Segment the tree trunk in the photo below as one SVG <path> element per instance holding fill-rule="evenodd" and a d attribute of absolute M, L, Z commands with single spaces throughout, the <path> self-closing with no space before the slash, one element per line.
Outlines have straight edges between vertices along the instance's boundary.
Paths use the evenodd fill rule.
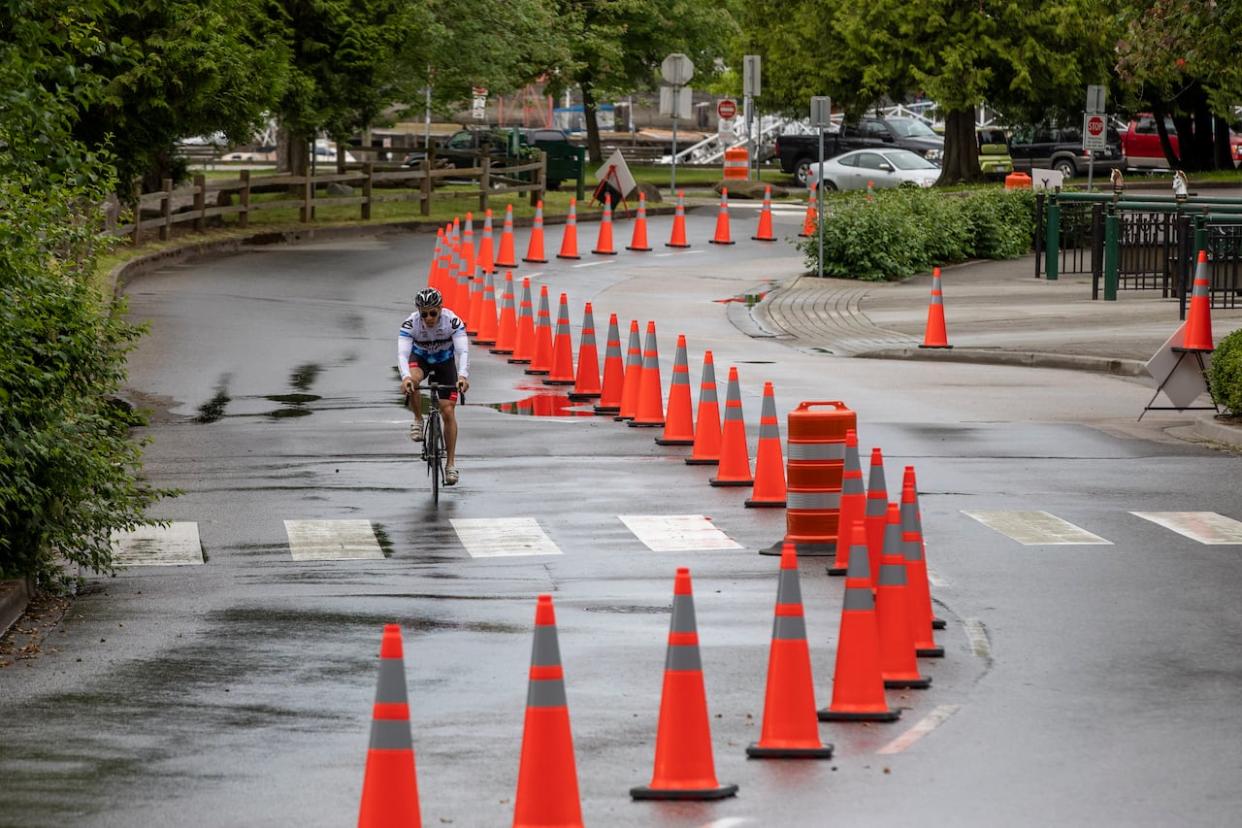
<path fill-rule="evenodd" d="M 1205 97 L 1196 107 L 1194 115 L 1194 139 L 1199 170 L 1211 170 L 1217 168 L 1215 157 L 1214 144 L 1213 117 Z"/>
<path fill-rule="evenodd" d="M 936 184 L 943 185 L 964 182 L 973 182 L 982 180 L 978 157 L 978 145 L 975 128 L 975 114 L 973 108 L 949 110 L 946 115 L 944 154 L 942 161 L 942 172 Z"/>
<path fill-rule="evenodd" d="M 594 164 L 603 164 L 603 159 L 597 117 L 597 102 L 594 96 L 592 83 L 588 80 L 580 84 L 583 97 L 584 118 L 587 130 L 587 139 L 589 160 Z"/>
<path fill-rule="evenodd" d="M 1214 120 L 1214 154 L 1216 169 L 1229 170 L 1234 169 L 1233 164 L 1229 124 L 1226 118 L 1218 116 Z"/>
<path fill-rule="evenodd" d="M 1194 120 L 1190 115 L 1176 114 L 1173 118 L 1173 123 L 1179 139 L 1178 150 L 1183 171 L 1198 171 L 1201 167 L 1194 135 Z"/>
<path fill-rule="evenodd" d="M 1153 109 L 1153 117 L 1156 123 L 1157 133 L 1166 159 L 1171 169 L 1182 169 L 1181 160 L 1173 150 L 1165 123 L 1166 112 L 1162 104 L 1154 104 Z"/>
<path fill-rule="evenodd" d="M 346 165 L 346 149 L 348 137 L 337 136 L 333 139 L 336 145 L 336 173 L 343 174 L 347 172 Z"/>
<path fill-rule="evenodd" d="M 277 145 L 277 171 L 296 175 L 303 175 L 307 173 L 309 162 L 309 150 L 307 137 L 287 128 L 282 125 L 278 128 Z"/>

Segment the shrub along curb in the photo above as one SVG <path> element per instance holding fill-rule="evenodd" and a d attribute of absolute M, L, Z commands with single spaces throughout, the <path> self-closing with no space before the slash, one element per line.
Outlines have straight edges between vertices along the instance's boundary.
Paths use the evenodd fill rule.
<path fill-rule="evenodd" d="M 412 220 L 393 222 L 377 222 L 330 225 L 299 225 L 277 229 L 267 228 L 243 235 L 211 238 L 185 237 L 169 246 L 136 256 L 114 266 L 106 277 L 104 287 L 108 295 L 117 297 L 131 278 L 187 259 L 240 252 L 252 246 L 354 238 L 399 231 L 418 233 L 433 233 L 442 225 L 437 222 Z M 600 220 L 603 210 L 578 211 L 578 223 Z M 646 215 L 672 215 L 676 207 L 648 207 Z M 566 214 L 544 216 L 544 226 L 566 223 Z M 514 218 L 514 227 L 526 227 L 533 224 L 533 218 Z"/>

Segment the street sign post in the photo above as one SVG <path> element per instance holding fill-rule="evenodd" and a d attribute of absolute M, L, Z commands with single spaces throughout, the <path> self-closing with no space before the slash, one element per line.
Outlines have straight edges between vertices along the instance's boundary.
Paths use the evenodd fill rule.
<path fill-rule="evenodd" d="M 678 119 L 681 110 L 682 88 L 685 87 L 686 98 L 690 92 L 688 85 L 694 74 L 693 62 L 683 53 L 671 53 L 662 61 L 661 70 L 663 79 L 672 86 L 672 144 L 671 189 L 676 192 L 677 134 Z"/>
<path fill-rule="evenodd" d="M 1104 150 L 1107 146 L 1105 108 L 1107 87 L 1103 85 L 1088 85 L 1087 89 L 1083 135 L 1083 148 L 1088 154 L 1088 192 L 1093 186 L 1094 157 L 1096 150 Z"/>
<path fill-rule="evenodd" d="M 824 256 L 822 227 L 824 220 L 824 211 L 822 174 L 824 161 L 824 129 L 831 125 L 831 99 L 827 96 L 812 96 L 810 104 L 810 123 L 818 131 L 818 148 L 819 178 L 816 183 L 817 197 L 817 223 L 816 232 L 818 243 L 818 261 L 817 276 L 823 279 L 824 271 Z"/>
<path fill-rule="evenodd" d="M 736 102 L 730 99 L 725 99 L 718 102 L 717 107 L 717 111 L 718 117 L 722 120 L 731 120 L 735 118 L 737 113 L 737 107 Z"/>
<path fill-rule="evenodd" d="M 756 112 L 754 99 L 760 95 L 761 87 L 761 57 L 757 55 L 744 55 L 743 62 L 743 81 L 744 111 L 746 116 L 747 132 L 747 142 L 751 160 L 757 177 L 759 168 L 759 142 L 755 132 L 754 123 L 758 120 Z M 748 163 L 748 181 L 750 177 L 750 167 Z"/>
<path fill-rule="evenodd" d="M 1103 114 L 1105 111 L 1106 95 L 1106 87 L 1102 85 L 1089 85 L 1087 88 L 1087 98 L 1085 112 L 1092 114 Z"/>

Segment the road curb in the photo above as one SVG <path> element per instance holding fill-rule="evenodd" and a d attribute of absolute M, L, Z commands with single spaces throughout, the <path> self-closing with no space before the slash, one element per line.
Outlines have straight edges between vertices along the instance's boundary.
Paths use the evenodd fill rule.
<path fill-rule="evenodd" d="M 24 613 L 29 603 L 33 591 L 29 579 L 0 580 L 0 636 L 5 635 L 12 626 Z"/>
<path fill-rule="evenodd" d="M 248 247 L 364 237 L 399 231 L 418 233 L 432 233 L 441 226 L 438 222 L 422 220 L 348 225 L 309 226 L 280 230 L 259 230 L 247 235 L 218 239 L 186 239 L 184 243 L 137 256 L 115 266 L 106 277 L 108 291 L 115 299 L 131 278 L 189 259 L 242 252 Z M 578 223 L 596 221 L 602 218 L 602 210 L 578 213 Z M 647 208 L 647 215 L 673 215 L 675 206 Z M 545 226 L 564 224 L 568 216 L 559 214 L 543 218 Z M 514 227 L 527 227 L 533 225 L 533 217 L 514 218 Z"/>
<path fill-rule="evenodd" d="M 1242 451 L 1242 426 L 1235 426 L 1218 421 L 1213 414 L 1205 414 L 1196 418 L 1192 427 L 1195 434 L 1203 439 L 1216 443 L 1223 444 Z"/>
<path fill-rule="evenodd" d="M 1003 365 L 1090 371 L 1128 377 L 1141 377 L 1146 375 L 1145 365 L 1142 361 L 1080 355 L 964 348 L 940 349 L 897 348 L 871 351 L 855 354 L 857 358 L 918 360 Z"/>

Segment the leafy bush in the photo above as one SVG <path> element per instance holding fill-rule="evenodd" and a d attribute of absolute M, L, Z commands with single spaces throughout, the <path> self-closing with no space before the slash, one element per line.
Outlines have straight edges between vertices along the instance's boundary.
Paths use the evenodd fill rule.
<path fill-rule="evenodd" d="M 1235 416 L 1242 416 L 1242 328 L 1226 336 L 1218 345 L 1212 355 L 1210 374 L 1210 379 L 1213 397 L 1217 402 Z"/>
<path fill-rule="evenodd" d="M 1029 251 L 1035 227 L 1035 203 L 1032 191 L 978 190 L 954 193 L 932 190 L 902 188 L 877 192 L 872 199 L 856 192 L 832 197 L 826 205 L 827 218 L 821 225 L 824 243 L 825 275 L 879 281 L 904 278 L 929 267 L 974 258 L 1014 258 Z M 801 243 L 809 269 L 817 269 L 818 241 L 813 237 Z"/>

